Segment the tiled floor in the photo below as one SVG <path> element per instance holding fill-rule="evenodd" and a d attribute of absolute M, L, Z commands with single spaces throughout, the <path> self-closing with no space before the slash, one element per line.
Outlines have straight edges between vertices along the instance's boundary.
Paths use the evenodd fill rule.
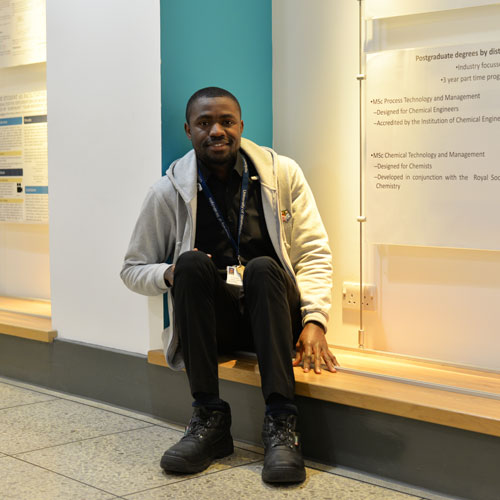
<path fill-rule="evenodd" d="M 355 500 L 359 499 L 408 500 L 424 497 L 405 493 L 398 485 L 384 484 L 390 488 L 374 484 L 368 476 L 346 472 L 338 468 L 328 468 L 308 463 L 306 482 L 300 485 L 282 486 L 269 486 L 260 481 L 263 457 L 261 448 L 238 443 L 234 455 L 215 462 L 203 473 L 191 476 L 165 474 L 159 467 L 159 459 L 165 449 L 180 438 L 182 430 L 163 421 L 107 405 L 0 378 L 0 499 L 5 500 L 99 500 L 122 498 L 134 500 L 187 499 L 319 499 Z"/>

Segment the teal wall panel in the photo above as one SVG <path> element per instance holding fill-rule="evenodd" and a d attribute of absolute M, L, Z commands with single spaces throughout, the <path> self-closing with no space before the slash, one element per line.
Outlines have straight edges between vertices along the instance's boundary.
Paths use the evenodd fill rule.
<path fill-rule="evenodd" d="M 162 136 L 162 175 L 171 163 L 192 147 L 184 132 L 185 106 L 190 96 L 198 89 L 209 86 L 217 86 L 227 89 L 237 97 L 241 104 L 245 137 L 265 146 L 272 146 L 272 0 L 220 0 L 213 2 L 202 0 L 160 0 L 161 34 Z M 167 293 L 164 297 L 164 325 L 168 326 Z"/>
<path fill-rule="evenodd" d="M 220 0 L 213 2 L 202 0 L 161 0 L 161 36 L 162 122 L 163 173 L 170 163 L 190 149 L 190 143 L 185 136 L 183 127 L 186 101 L 195 91 L 205 86 L 217 86 L 225 88 L 234 94 L 240 101 L 245 128 L 244 136 L 262 145 L 272 146 L 272 0 Z"/>

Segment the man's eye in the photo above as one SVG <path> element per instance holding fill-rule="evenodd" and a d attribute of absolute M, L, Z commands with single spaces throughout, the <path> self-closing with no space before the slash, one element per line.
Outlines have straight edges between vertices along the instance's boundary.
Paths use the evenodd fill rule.
<path fill-rule="evenodd" d="M 232 120 L 226 120 L 223 122 L 224 126 L 233 126 L 235 122 Z"/>
<path fill-rule="evenodd" d="M 202 121 L 198 123 L 199 125 L 199 126 L 203 127 L 207 127 L 209 124 L 209 122 L 207 121 Z"/>

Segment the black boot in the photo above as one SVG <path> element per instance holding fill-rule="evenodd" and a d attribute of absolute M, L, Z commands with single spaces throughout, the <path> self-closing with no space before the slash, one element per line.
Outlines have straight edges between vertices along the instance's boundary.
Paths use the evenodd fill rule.
<path fill-rule="evenodd" d="M 203 407 L 196 407 L 184 435 L 179 442 L 168 449 L 164 454 L 161 460 L 161 467 L 167 472 L 190 473 L 200 472 L 208 467 L 214 459 L 230 455 L 234 450 L 232 437 L 230 433 L 231 421 L 231 413 L 214 410 L 208 410 Z"/>
<path fill-rule="evenodd" d="M 262 437 L 265 448 L 265 452 L 264 467 L 262 473 L 262 479 L 266 482 L 301 482 L 305 480 L 306 474 L 299 441 L 299 435 L 295 432 L 297 421 L 297 416 L 292 414 L 275 416 L 267 415 L 264 422 Z"/>

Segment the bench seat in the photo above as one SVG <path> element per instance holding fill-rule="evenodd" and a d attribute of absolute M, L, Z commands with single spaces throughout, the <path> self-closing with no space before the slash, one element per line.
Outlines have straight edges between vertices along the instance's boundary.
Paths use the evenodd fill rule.
<path fill-rule="evenodd" d="M 301 367 L 294 368 L 296 381 L 296 394 L 317 399 L 443 425 L 500 437 L 500 373 L 484 370 L 472 369 L 434 362 L 414 359 L 384 353 L 330 346 L 340 364 L 336 374 L 325 371 L 319 376 L 313 372 L 304 373 Z M 219 365 L 219 378 L 260 387 L 260 377 L 256 359 L 244 354 L 233 358 L 221 358 Z M 153 350 L 148 353 L 148 361 L 154 365 L 167 366 L 162 350 Z"/>

